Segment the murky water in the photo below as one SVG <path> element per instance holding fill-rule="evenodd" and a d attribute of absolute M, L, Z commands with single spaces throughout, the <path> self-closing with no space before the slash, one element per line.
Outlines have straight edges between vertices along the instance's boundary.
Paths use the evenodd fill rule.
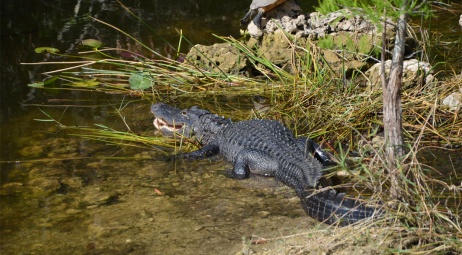
<path fill-rule="evenodd" d="M 54 122 L 33 120 L 48 118 L 45 113 L 66 126 L 93 126 L 98 123 L 120 131 L 128 130 L 116 109 L 130 101 L 122 113 L 133 132 L 145 135 L 155 135 L 148 102 L 122 96 L 83 92 L 60 92 L 27 88 L 26 84 L 42 78 L 38 73 L 57 67 L 41 66 L 20 66 L 19 62 L 35 62 L 44 60 L 44 56 L 33 52 L 34 47 L 52 46 L 73 54 L 81 39 L 92 38 L 100 39 L 108 46 L 133 47 L 133 43 L 124 36 L 97 22 L 89 22 L 87 14 L 117 26 L 145 42 L 160 52 L 164 52 L 167 42 L 176 46 L 179 28 L 194 43 L 210 44 L 218 41 L 210 33 L 238 36 L 238 21 L 250 1 L 221 2 L 212 0 L 182 1 L 126 1 L 123 2 L 152 27 L 152 31 L 125 12 L 116 1 L 77 1 L 43 1 L 36 3 L 32 12 L 24 12 L 26 1 L 2 2 L 1 127 L 1 169 L 0 248 L 3 254 L 233 254 L 249 249 L 252 238 L 264 237 L 269 238 L 299 233 L 318 224 L 303 212 L 296 197 L 288 190 L 273 185 L 258 187 L 226 178 L 222 172 L 231 166 L 222 161 L 176 162 L 162 160 L 165 152 L 172 152 L 165 148 L 144 148 L 121 146 L 93 141 L 74 135 L 78 131 L 61 128 Z M 429 161 L 440 167 L 447 166 L 446 174 L 454 179 L 460 179 L 462 162 L 459 152 L 444 152 L 424 154 Z M 298 247 L 297 239 L 278 239 L 251 249 L 264 253 L 268 248 Z M 233 98 L 234 105 L 243 111 L 251 110 L 250 98 Z M 317 2 L 304 2 L 303 10 L 310 11 Z"/>
<path fill-rule="evenodd" d="M 2 189 L 1 230 L 2 234 L 1 245 L 5 254 L 213 254 L 230 254 L 247 248 L 252 236 L 276 237 L 305 229 L 317 223 L 305 215 L 299 206 L 299 201 L 289 190 L 257 189 L 224 176 L 224 170 L 231 167 L 222 161 L 172 162 L 161 160 L 165 154 L 158 150 L 113 146 L 69 135 L 76 131 L 63 130 L 47 123 L 37 122 L 37 131 L 18 140 L 18 163 L 2 164 L 10 169 Z M 142 103 L 133 103 L 125 108 L 122 113 L 132 125 L 133 131 L 146 135 L 155 135 L 148 112 L 149 105 Z M 103 123 L 121 131 L 124 127 L 114 108 L 100 111 L 105 116 L 93 116 L 95 123 Z M 85 125 L 85 119 L 66 118 L 60 123 L 75 122 Z M 70 109 L 67 114 L 78 118 L 82 109 Z M 116 98 L 106 98 L 115 104 Z M 60 111 L 48 111 L 52 116 Z M 107 108 L 101 103 L 99 109 Z"/>

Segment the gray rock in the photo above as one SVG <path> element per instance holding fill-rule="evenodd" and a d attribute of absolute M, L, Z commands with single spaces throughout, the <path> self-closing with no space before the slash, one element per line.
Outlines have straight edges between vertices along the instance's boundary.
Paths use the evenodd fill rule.
<path fill-rule="evenodd" d="M 215 72 L 222 72 L 230 74 L 238 74 L 247 64 L 247 60 L 240 54 L 239 50 L 227 43 L 218 43 L 210 46 L 202 45 L 197 45 L 187 54 L 186 58 L 188 62 L 193 62 L 197 64 L 205 69 L 212 70 Z"/>
<path fill-rule="evenodd" d="M 430 64 L 426 62 L 419 61 L 415 59 L 405 60 L 403 63 L 403 88 L 407 88 L 418 85 L 424 85 L 437 80 L 432 74 L 432 68 Z M 365 73 L 368 78 L 368 82 L 367 82 L 369 89 L 373 90 L 376 89 L 382 89 L 381 78 L 381 63 L 378 63 L 373 66 Z M 385 63 L 385 73 L 388 75 L 390 72 L 391 64 L 392 60 L 387 60 Z"/>
<path fill-rule="evenodd" d="M 357 33 L 376 34 L 378 29 L 371 21 L 359 15 L 355 15 L 350 11 L 344 9 L 324 15 L 318 12 L 309 13 L 309 16 L 299 14 L 294 16 L 293 14 L 283 15 L 278 15 L 267 22 L 265 30 L 266 34 L 276 33 L 277 31 L 282 29 L 286 33 L 296 35 L 296 37 L 308 37 L 314 39 L 321 38 L 327 35 L 343 31 Z M 258 37 L 262 34 L 255 34 L 249 28 L 249 34 L 254 37 Z M 387 35 L 392 35 L 390 25 Z"/>
<path fill-rule="evenodd" d="M 460 90 L 460 94 L 459 92 L 454 92 L 452 93 L 448 96 L 443 99 L 442 104 L 448 107 L 449 107 L 450 110 L 455 111 L 460 110 L 462 106 L 462 87 Z"/>
<path fill-rule="evenodd" d="M 247 42 L 247 48 L 257 48 L 257 55 L 280 67 L 289 73 L 294 74 L 299 71 L 297 67 L 302 64 L 300 59 L 293 56 L 301 53 L 309 41 L 306 40 L 321 39 L 330 46 L 322 49 L 322 55 L 331 69 L 340 75 L 349 74 L 354 70 L 363 70 L 367 64 L 365 59 L 373 50 L 375 45 L 379 44 L 381 37 L 376 35 L 377 27 L 370 21 L 347 10 L 342 10 L 325 15 L 315 12 L 308 15 L 302 15 L 300 7 L 293 1 L 288 1 L 266 13 L 261 23 L 263 31 L 250 22 L 247 29 L 252 38 Z M 233 46 L 227 43 L 222 43 L 209 46 L 197 45 L 189 52 L 186 58 L 188 62 L 194 63 L 203 69 L 230 74 L 238 74 L 250 71 L 253 67 L 246 58 L 245 54 L 241 53 Z M 394 35 L 390 25 L 386 35 L 390 38 Z M 264 65 L 258 65 L 256 69 L 266 69 Z"/>
<path fill-rule="evenodd" d="M 105 191 L 94 190 L 96 191 L 90 192 L 82 199 L 83 206 L 84 205 L 88 207 L 95 207 L 112 203 L 118 200 L 120 195 L 117 192 L 113 191 L 103 192 Z"/>
<path fill-rule="evenodd" d="M 289 23 L 293 23 L 292 19 L 296 19 L 302 12 L 300 6 L 293 0 L 289 0 L 284 3 L 280 5 L 266 13 L 262 19 L 261 23 L 261 27 L 265 29 L 266 33 L 271 33 L 278 29 L 278 25 L 282 25 L 284 28 L 284 30 L 289 27 L 292 28 L 288 30 L 294 31 L 293 26 Z M 247 28 L 249 34 L 253 37 L 257 38 L 262 36 L 264 32 L 260 29 L 252 22 L 250 22 Z"/>

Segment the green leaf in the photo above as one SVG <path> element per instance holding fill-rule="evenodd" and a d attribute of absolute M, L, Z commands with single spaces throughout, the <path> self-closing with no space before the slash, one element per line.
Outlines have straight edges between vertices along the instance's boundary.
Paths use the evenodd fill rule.
<path fill-rule="evenodd" d="M 33 83 L 27 85 L 30 87 L 39 88 L 43 88 L 44 86 L 44 82 L 36 82 L 38 83 Z"/>
<path fill-rule="evenodd" d="M 51 85 L 60 77 L 58 76 L 52 76 L 52 77 L 45 80 L 44 83 L 45 86 Z"/>
<path fill-rule="evenodd" d="M 50 47 L 37 47 L 39 48 L 35 48 L 35 52 L 38 53 L 59 53 L 59 49 Z"/>
<path fill-rule="evenodd" d="M 82 80 L 72 83 L 72 86 L 81 87 L 94 87 L 100 84 L 100 82 L 95 79 L 90 79 L 92 80 Z"/>
<path fill-rule="evenodd" d="M 130 76 L 129 80 L 130 88 L 138 90 L 141 90 L 146 89 L 152 87 L 153 83 L 153 82 L 150 76 L 142 74 L 134 74 Z"/>
<path fill-rule="evenodd" d="M 87 39 L 82 41 L 82 45 L 87 46 L 93 48 L 98 48 L 102 46 L 103 44 L 104 43 L 100 41 L 95 39 Z"/>
<path fill-rule="evenodd" d="M 38 88 L 49 87 L 54 84 L 54 82 L 60 77 L 58 76 L 52 76 L 52 77 L 45 80 L 45 81 L 33 83 L 28 84 L 29 88 L 30 87 Z"/>

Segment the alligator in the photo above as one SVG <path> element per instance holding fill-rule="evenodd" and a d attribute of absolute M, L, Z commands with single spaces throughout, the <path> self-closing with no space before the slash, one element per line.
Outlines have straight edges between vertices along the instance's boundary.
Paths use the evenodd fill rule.
<path fill-rule="evenodd" d="M 164 103 L 152 104 L 150 109 L 155 117 L 153 124 L 164 136 L 181 135 L 188 138 L 195 138 L 201 147 L 195 151 L 177 154 L 174 158 L 189 159 L 201 159 L 213 156 L 220 155 L 233 164 L 233 169 L 226 174 L 231 178 L 238 179 L 249 178 L 251 174 L 272 177 L 293 189 L 301 200 L 301 204 L 305 212 L 310 216 L 324 223 L 344 226 L 352 224 L 362 220 L 382 215 L 382 211 L 375 206 L 362 203 L 357 199 L 348 197 L 343 193 L 337 191 L 330 186 L 330 181 L 321 175 L 323 166 L 335 163 L 331 155 L 322 150 L 320 146 L 311 139 L 304 137 L 295 137 L 293 133 L 278 121 L 257 119 L 234 122 L 230 119 L 219 116 L 196 106 L 182 110 Z"/>

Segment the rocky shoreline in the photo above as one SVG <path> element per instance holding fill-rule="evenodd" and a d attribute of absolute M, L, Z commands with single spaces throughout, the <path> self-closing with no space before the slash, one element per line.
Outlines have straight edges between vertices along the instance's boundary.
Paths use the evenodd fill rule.
<path fill-rule="evenodd" d="M 304 57 L 309 56 L 315 58 L 319 67 L 331 71 L 333 75 L 351 83 L 362 85 L 370 91 L 381 90 L 380 71 L 380 55 L 382 36 L 382 32 L 373 22 L 346 9 L 341 10 L 324 15 L 318 12 L 303 14 L 301 8 L 291 0 L 268 12 L 261 22 L 261 30 L 251 21 L 247 28 L 248 37 L 235 41 L 256 57 L 261 58 L 288 73 L 301 76 L 299 67 L 304 64 Z M 209 45 L 195 45 L 185 57 L 187 61 L 207 70 L 234 75 L 242 75 L 251 77 L 260 76 L 269 68 L 251 58 L 233 43 L 226 42 Z M 404 61 L 404 88 L 409 88 L 417 85 L 423 87 L 429 84 L 438 82 L 433 73 L 433 68 L 429 63 L 410 58 Z M 462 92 L 454 91 L 450 98 L 445 98 L 440 102 L 453 111 L 462 108 Z M 412 38 L 407 38 L 405 51 L 408 56 L 416 55 L 419 42 Z M 387 52 L 391 52 L 395 33 L 393 26 L 389 25 L 385 33 L 387 42 Z M 387 60 L 385 70 L 389 72 L 391 60 Z M 386 53 L 389 59 L 391 53 Z"/>

